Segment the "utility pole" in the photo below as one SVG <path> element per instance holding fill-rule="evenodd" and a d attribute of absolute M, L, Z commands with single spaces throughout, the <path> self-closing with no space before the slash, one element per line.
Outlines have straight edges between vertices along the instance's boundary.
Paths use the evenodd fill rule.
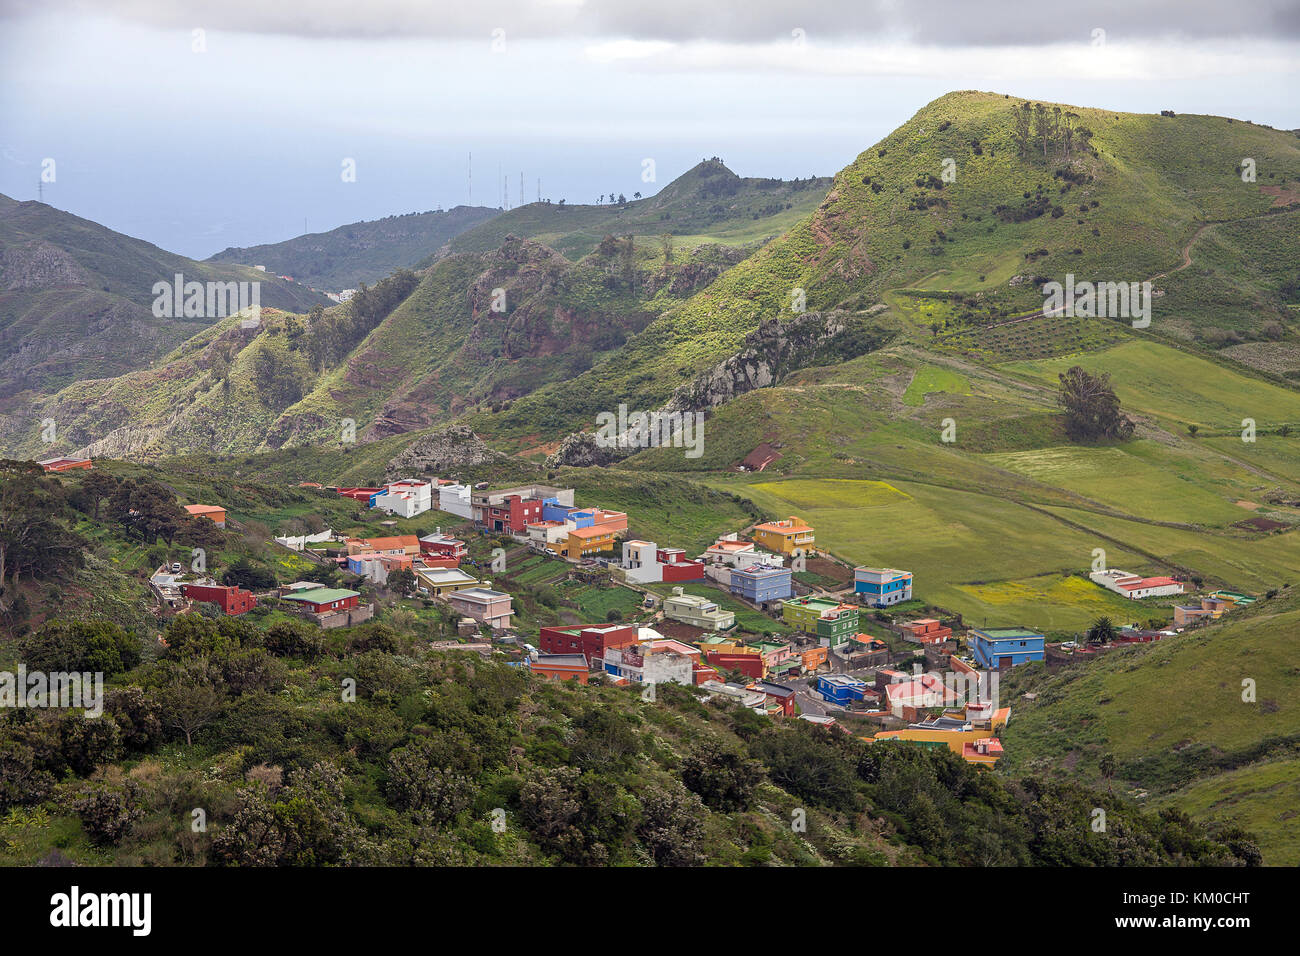
<path fill-rule="evenodd" d="M 467 204 L 472 206 L 472 150 L 469 154 L 467 173 Z"/>

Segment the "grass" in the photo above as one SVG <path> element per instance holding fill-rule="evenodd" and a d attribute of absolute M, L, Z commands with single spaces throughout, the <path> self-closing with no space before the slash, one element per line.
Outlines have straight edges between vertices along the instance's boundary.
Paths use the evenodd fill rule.
<path fill-rule="evenodd" d="M 1051 676 L 1039 664 L 1004 675 L 1003 698 L 1013 702 L 1014 715 L 1002 737 L 1008 753 L 1000 772 L 1068 775 L 1084 783 L 1101 782 L 1100 758 L 1109 753 L 1116 761 L 1115 788 L 1146 788 L 1158 800 L 1203 817 L 1235 819 L 1258 834 L 1268 863 L 1290 865 L 1300 853 L 1300 830 L 1290 824 L 1300 765 L 1293 757 L 1300 744 L 1300 672 L 1291 643 L 1284 638 L 1300 628 L 1300 589 L 1293 588 L 1250 608 L 1228 613 L 1220 622 L 1150 645 L 1114 651 Z M 1254 700 L 1245 699 L 1245 681 L 1254 681 Z M 1037 693 L 1032 701 L 1020 696 L 1029 690 Z"/>
<path fill-rule="evenodd" d="M 1122 609 L 1108 601 L 1102 588 L 1051 587 L 1044 573 L 1087 569 L 1096 538 L 1061 524 L 1048 515 L 1002 498 L 897 480 L 885 486 L 894 493 L 882 493 L 882 483 L 800 478 L 744 485 L 745 492 L 772 514 L 797 513 L 814 527 L 818 545 L 853 563 L 903 568 L 914 572 L 917 595 L 930 603 L 960 612 L 975 624 L 1023 623 L 1068 633 L 1089 625 L 1101 609 Z M 1112 565 L 1146 567 L 1147 559 L 1118 547 L 1107 551 Z M 852 503 L 859 488 L 861 503 Z"/>
<path fill-rule="evenodd" d="M 924 366 L 917 370 L 903 397 L 903 403 L 913 406 L 924 406 L 928 394 L 942 392 L 965 395 L 970 395 L 970 383 L 965 377 L 949 369 L 936 366 Z"/>
<path fill-rule="evenodd" d="M 1195 424 L 1208 431 L 1241 431 L 1243 418 L 1253 418 L 1258 428 L 1300 422 L 1300 391 L 1261 380 L 1171 346 L 1145 340 L 1128 342 L 1084 356 L 1012 363 L 1002 368 L 1054 386 L 1058 375 L 1072 365 L 1080 365 L 1091 371 L 1108 371 L 1123 408 L 1149 416 L 1176 433 L 1185 434 L 1186 425 Z"/>
<path fill-rule="evenodd" d="M 1300 802 L 1300 760 L 1267 760 L 1262 762 L 1197 781 L 1161 800 L 1159 804 L 1174 806 L 1198 818 L 1232 823 L 1256 835 L 1262 846 L 1265 865 L 1294 867 L 1300 864 L 1300 840 L 1296 834 L 1296 819 Z"/>

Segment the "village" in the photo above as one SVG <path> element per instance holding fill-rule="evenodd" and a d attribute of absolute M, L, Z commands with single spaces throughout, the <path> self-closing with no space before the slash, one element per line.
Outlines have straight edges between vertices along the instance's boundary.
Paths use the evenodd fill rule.
<path fill-rule="evenodd" d="M 815 529 L 795 515 L 767 520 L 719 537 L 701 553 L 631 536 L 627 513 L 575 501 L 575 490 L 538 484 L 493 488 L 441 478 L 403 478 L 374 488 L 298 484 L 309 493 L 349 499 L 378 517 L 383 528 L 424 515 L 443 522 L 427 533 L 362 534 L 322 531 L 275 536 L 275 547 L 307 560 L 314 572 L 301 580 L 261 587 L 224 583 L 175 561 L 157 568 L 149 582 L 163 616 L 192 613 L 226 616 L 288 614 L 328 630 L 351 627 L 386 613 L 434 614 L 450 625 L 434 646 L 500 656 L 542 680 L 640 686 L 647 701 L 662 684 L 680 684 L 768 717 L 804 720 L 877 741 L 946 748 L 974 765 L 993 766 L 1003 754 L 1000 736 L 1013 711 L 998 695 L 999 675 L 1034 661 L 1054 668 L 1130 645 L 1164 640 L 1254 601 L 1249 595 L 1222 590 L 1191 596 L 1189 582 L 1110 569 L 1089 572 L 1091 582 L 1135 602 L 1135 623 L 1094 628 L 1085 640 L 1050 641 L 1042 630 L 1015 620 L 976 626 L 915 596 L 912 572 L 891 567 L 855 566 L 817 547 Z M 567 615 L 573 623 L 524 625 L 521 604 L 546 589 L 585 596 Z M 227 510 L 196 501 L 183 510 L 229 531 Z M 39 463 L 50 472 L 92 467 L 89 459 L 55 459 Z M 1170 600 L 1166 626 L 1152 627 L 1152 601 Z"/>

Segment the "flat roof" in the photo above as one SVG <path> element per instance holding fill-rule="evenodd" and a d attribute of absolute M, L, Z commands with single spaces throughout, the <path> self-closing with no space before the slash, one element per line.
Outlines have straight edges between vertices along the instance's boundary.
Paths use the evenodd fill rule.
<path fill-rule="evenodd" d="M 316 590 L 304 591 L 283 596 L 282 600 L 302 601 L 308 603 L 321 604 L 352 597 L 359 597 L 359 592 L 346 589 L 321 588 Z"/>
<path fill-rule="evenodd" d="M 976 631 L 994 639 L 1004 638 L 1008 639 L 1012 638 L 1027 637 L 1044 637 L 1041 633 L 1021 627 L 1008 627 L 1006 628 L 972 628 Z"/>
<path fill-rule="evenodd" d="M 486 600 L 490 600 L 503 597 L 510 597 L 507 593 L 485 588 L 475 587 L 465 589 L 455 592 L 450 596 L 454 598 L 474 597 Z"/>

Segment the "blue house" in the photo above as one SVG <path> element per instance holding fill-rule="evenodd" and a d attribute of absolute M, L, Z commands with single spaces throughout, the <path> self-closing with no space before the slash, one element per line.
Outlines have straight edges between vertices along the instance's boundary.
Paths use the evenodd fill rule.
<path fill-rule="evenodd" d="M 573 507 L 561 505 L 557 497 L 543 498 L 542 521 L 556 521 L 562 523 L 569 519 L 570 513 L 578 510 Z"/>
<path fill-rule="evenodd" d="M 859 567 L 855 569 L 855 593 L 862 596 L 862 603 L 873 607 L 882 608 L 910 600 L 913 592 L 913 574 L 909 571 L 887 568 Z"/>
<path fill-rule="evenodd" d="M 755 604 L 761 604 L 769 601 L 789 599 L 793 594 L 791 569 L 783 567 L 773 567 L 765 565 L 755 565 L 745 568 L 738 568 L 731 571 L 730 584 L 731 592 Z"/>
<path fill-rule="evenodd" d="M 972 653 L 978 665 L 984 669 L 999 669 L 1016 666 L 1033 661 L 1043 661 L 1045 657 L 1045 636 L 1024 627 L 1010 628 L 971 628 L 968 638 Z"/>
<path fill-rule="evenodd" d="M 844 674 L 819 675 L 817 689 L 825 701 L 843 706 L 847 706 L 854 701 L 862 700 L 868 685 L 863 681 Z"/>

